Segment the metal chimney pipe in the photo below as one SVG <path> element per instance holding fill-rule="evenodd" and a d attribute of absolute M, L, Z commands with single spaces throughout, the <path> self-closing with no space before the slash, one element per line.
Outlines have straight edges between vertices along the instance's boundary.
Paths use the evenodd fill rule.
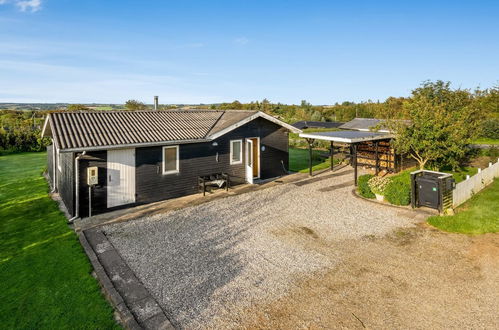
<path fill-rule="evenodd" d="M 158 103 L 159 105 L 158 100 L 158 96 L 154 96 L 154 110 L 158 110 Z"/>

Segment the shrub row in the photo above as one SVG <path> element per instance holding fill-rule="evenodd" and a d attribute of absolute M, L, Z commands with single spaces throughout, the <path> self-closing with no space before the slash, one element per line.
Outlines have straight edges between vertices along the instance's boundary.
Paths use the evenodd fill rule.
<path fill-rule="evenodd" d="M 396 205 L 408 205 L 411 199 L 410 172 L 404 172 L 396 176 L 390 177 L 388 183 L 384 189 L 384 195 L 386 200 L 390 203 Z M 370 174 L 362 175 L 358 178 L 358 193 L 362 196 L 368 198 L 374 198 L 375 196 L 369 184 L 369 180 L 371 180 L 374 176 Z"/>

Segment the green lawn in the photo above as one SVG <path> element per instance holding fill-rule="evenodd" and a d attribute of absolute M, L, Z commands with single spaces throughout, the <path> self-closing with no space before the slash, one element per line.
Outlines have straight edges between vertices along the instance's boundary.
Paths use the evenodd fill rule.
<path fill-rule="evenodd" d="M 447 173 L 452 174 L 454 179 L 455 179 L 456 183 L 466 180 L 466 175 L 468 175 L 472 176 L 478 173 L 478 169 L 474 167 L 470 167 L 464 166 L 466 167 L 462 167 L 455 171 L 449 170 L 443 170 L 443 172 Z"/>
<path fill-rule="evenodd" d="M 41 174 L 46 162 L 46 153 L 26 153 L 0 156 L 0 322 L 2 329 L 70 329 L 108 329 L 119 328 L 113 318 L 113 310 L 101 294 L 98 283 L 90 274 L 91 266 L 74 232 L 67 226 L 65 218 L 59 210 L 57 204 L 48 197 L 48 186 Z"/>
<path fill-rule="evenodd" d="M 474 144 L 486 144 L 495 145 L 499 145 L 499 139 L 485 138 L 480 138 L 473 141 Z"/>
<path fill-rule="evenodd" d="M 493 232 L 499 232 L 499 179 L 495 179 L 493 183 L 474 196 L 467 202 L 458 208 L 456 214 L 452 216 L 433 216 L 428 219 L 428 223 L 445 231 L 470 234 L 479 234 Z"/>
<path fill-rule="evenodd" d="M 296 172 L 307 173 L 309 170 L 309 149 L 289 148 L 289 163 L 290 171 Z M 330 167 L 330 159 L 328 158 L 324 160 L 319 155 L 322 151 L 317 150 L 313 150 L 313 158 L 312 156 L 313 171 L 321 170 L 322 169 L 326 169 Z M 334 163 L 335 165 L 339 163 L 339 159 L 334 159 Z M 323 150 L 322 153 L 328 152 Z"/>

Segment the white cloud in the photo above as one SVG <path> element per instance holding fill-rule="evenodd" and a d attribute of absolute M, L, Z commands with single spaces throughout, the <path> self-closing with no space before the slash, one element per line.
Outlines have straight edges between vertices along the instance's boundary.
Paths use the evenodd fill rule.
<path fill-rule="evenodd" d="M 35 12 L 41 9 L 41 0 L 24 0 L 20 1 L 16 1 L 16 6 L 18 6 L 21 11 L 26 12 L 26 11 Z"/>
<path fill-rule="evenodd" d="M 250 41 L 245 37 L 239 37 L 233 40 L 234 44 L 239 45 L 245 45 Z"/>

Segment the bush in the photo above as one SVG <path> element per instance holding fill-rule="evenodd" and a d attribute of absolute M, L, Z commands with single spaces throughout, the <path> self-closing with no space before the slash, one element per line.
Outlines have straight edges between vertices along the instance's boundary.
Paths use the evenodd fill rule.
<path fill-rule="evenodd" d="M 482 137 L 494 139 L 499 139 L 499 118 L 489 118 L 491 119 L 486 119 L 482 124 Z"/>
<path fill-rule="evenodd" d="M 358 193 L 362 196 L 366 198 L 375 198 L 375 196 L 368 184 L 369 180 L 374 177 L 374 176 L 370 174 L 365 174 L 367 175 L 363 175 L 359 176 L 358 181 Z"/>
<path fill-rule="evenodd" d="M 385 197 L 388 202 L 395 205 L 409 205 L 411 198 L 411 181 L 409 172 L 404 172 L 397 176 L 392 177 L 389 183 L 386 188 L 385 193 Z"/>
<path fill-rule="evenodd" d="M 384 195 L 387 186 L 390 182 L 390 179 L 384 177 L 374 176 L 368 182 L 368 184 L 372 192 L 379 195 Z"/>

